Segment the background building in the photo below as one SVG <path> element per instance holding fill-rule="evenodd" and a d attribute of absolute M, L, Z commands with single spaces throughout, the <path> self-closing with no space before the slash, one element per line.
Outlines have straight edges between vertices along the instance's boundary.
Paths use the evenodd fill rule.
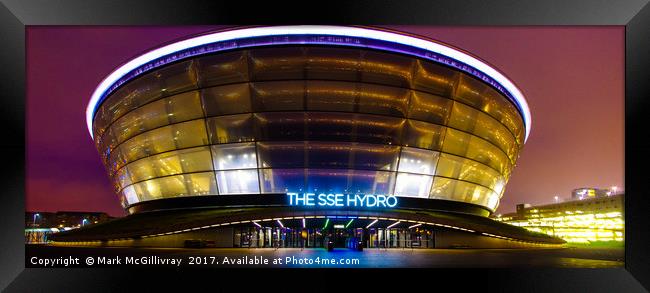
<path fill-rule="evenodd" d="M 518 229 L 510 230 L 486 217 L 495 211 L 530 129 L 530 114 L 523 95 L 503 74 L 475 57 L 443 44 L 387 31 L 359 27 L 293 26 L 289 27 L 258 27 L 206 34 L 155 49 L 120 66 L 99 85 L 88 106 L 87 117 L 88 128 L 124 208 L 135 222 L 152 216 L 151 211 L 171 211 L 156 221 L 173 220 L 172 210 L 188 208 L 210 208 L 223 218 L 209 217 L 211 223 L 201 223 L 201 216 L 187 209 L 182 216 L 192 219 L 180 230 L 168 226 L 163 234 L 160 227 L 130 235 L 155 237 L 225 226 L 231 229 L 214 232 L 234 241 L 229 245 L 298 245 L 298 235 L 318 247 L 332 237 L 343 243 L 350 239 L 363 239 L 368 246 L 377 245 L 396 247 L 432 240 L 432 231 L 450 229 L 476 236 L 515 241 Z M 395 200 L 389 208 L 346 202 L 320 203 L 321 196 L 334 199 L 337 195 Z M 535 244 L 554 240 L 533 234 L 520 236 Z M 318 197 L 318 204 L 294 204 L 293 198 Z M 239 208 L 239 215 L 231 215 L 233 206 Z M 447 245 L 462 245 L 464 239 Z"/>
<path fill-rule="evenodd" d="M 47 243 L 50 235 L 61 231 L 65 231 L 86 226 L 105 222 L 114 218 L 103 212 L 90 212 L 68 211 L 60 211 L 56 212 L 25 212 L 25 239 L 26 243 Z"/>
<path fill-rule="evenodd" d="M 539 232 L 564 239 L 570 243 L 590 243 L 615 241 L 616 242 L 624 242 L 624 194 L 609 195 L 606 194 L 570 200 L 558 203 L 535 206 L 529 206 L 517 205 L 517 213 L 498 215 L 494 219 L 513 225 L 526 228 L 531 231 Z M 597 190 L 593 188 L 588 190 Z"/>
<path fill-rule="evenodd" d="M 571 196 L 572 199 L 580 199 L 598 197 L 606 196 L 613 193 L 612 192 L 612 191 L 606 189 L 590 188 L 579 188 L 573 190 Z"/>

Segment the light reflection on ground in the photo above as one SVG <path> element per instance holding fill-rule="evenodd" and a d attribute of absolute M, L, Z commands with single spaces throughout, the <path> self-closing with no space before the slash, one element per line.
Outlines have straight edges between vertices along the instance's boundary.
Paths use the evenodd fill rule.
<path fill-rule="evenodd" d="M 296 264 L 284 265 L 279 267 L 339 267 L 374 268 L 414 267 L 418 268 L 433 267 L 461 267 L 465 268 L 478 267 L 482 268 L 511 267 L 552 267 L 575 268 L 604 268 L 623 267 L 624 252 L 623 248 L 574 248 L 552 249 L 380 249 L 372 248 L 361 251 L 339 248 L 329 252 L 324 249 L 311 249 L 287 248 L 283 249 L 261 248 L 210 248 L 194 249 L 172 248 L 104 248 L 82 247 L 59 247 L 26 245 L 26 266 L 30 267 L 28 260 L 31 256 L 46 257 L 61 257 L 76 256 L 82 259 L 89 256 L 134 256 L 138 257 L 151 256 L 186 258 L 190 256 L 213 256 L 220 261 L 225 257 L 241 258 L 247 256 L 251 258 L 255 256 L 262 257 L 269 259 L 280 258 L 284 261 L 287 257 L 291 258 L 330 259 L 358 259 L 358 264 L 342 265 L 317 264 L 305 265 Z M 246 266 L 251 267 L 269 267 L 262 265 Z M 204 265 L 199 267 L 213 267 L 218 265 Z"/>

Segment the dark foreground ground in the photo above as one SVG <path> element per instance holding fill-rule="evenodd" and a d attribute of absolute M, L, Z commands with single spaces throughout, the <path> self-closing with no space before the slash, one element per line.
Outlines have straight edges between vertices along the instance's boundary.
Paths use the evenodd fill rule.
<path fill-rule="evenodd" d="M 174 248 L 106 248 L 84 247 L 61 247 L 37 245 L 26 245 L 26 267 L 52 267 L 51 262 L 55 262 L 54 267 L 68 267 L 89 267 L 88 262 L 93 267 L 114 267 L 127 265 L 131 267 L 167 267 L 171 268 L 182 267 L 198 268 L 221 267 L 312 267 L 319 268 L 334 267 L 367 268 L 417 267 L 500 268 L 552 267 L 557 268 L 619 268 L 624 266 L 624 248 L 570 248 L 548 249 L 367 249 L 361 251 L 339 248 L 329 252 L 324 249 L 310 249 L 288 248 L 282 249 L 250 248 L 204 248 L 196 249 Z"/>

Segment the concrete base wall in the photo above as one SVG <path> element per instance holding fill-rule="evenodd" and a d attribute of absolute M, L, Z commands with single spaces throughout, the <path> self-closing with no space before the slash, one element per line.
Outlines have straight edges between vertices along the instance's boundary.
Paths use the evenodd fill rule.
<path fill-rule="evenodd" d="M 559 247 L 563 245 L 544 244 L 540 244 L 517 241 L 514 241 L 481 235 L 473 233 L 445 230 L 437 230 L 435 233 L 435 248 L 522 248 L 545 247 Z"/>
<path fill-rule="evenodd" d="M 233 238 L 234 232 L 234 228 L 216 228 L 211 229 L 192 231 L 176 234 L 136 239 L 123 240 L 80 242 L 56 242 L 55 245 L 86 246 L 127 247 L 166 247 L 173 248 L 184 247 L 186 240 L 203 240 L 214 241 L 214 247 L 226 248 L 230 248 L 234 246 Z M 544 244 L 540 244 L 508 240 L 485 236 L 480 234 L 449 230 L 435 230 L 434 248 L 440 248 L 444 249 L 455 248 L 467 248 L 471 249 L 476 248 L 530 248 L 553 247 L 560 247 L 563 245 Z"/>
<path fill-rule="evenodd" d="M 101 241 L 79 242 L 56 242 L 55 245 L 73 245 L 90 246 L 123 247 L 157 247 L 176 248 L 185 246 L 185 240 L 203 240 L 214 241 L 214 247 L 226 248 L 233 247 L 233 238 L 234 232 L 233 228 L 219 228 L 217 229 L 210 229 L 191 231 L 183 233 L 136 239 L 121 240 Z"/>

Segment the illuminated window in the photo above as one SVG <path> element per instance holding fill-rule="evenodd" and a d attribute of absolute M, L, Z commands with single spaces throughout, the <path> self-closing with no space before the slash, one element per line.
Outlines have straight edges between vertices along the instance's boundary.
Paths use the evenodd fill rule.
<path fill-rule="evenodd" d="M 304 110 L 304 101 L 305 81 L 273 81 L 271 82 L 257 82 L 251 84 L 253 109 L 257 112 L 291 110 Z"/>
<path fill-rule="evenodd" d="M 132 181 L 136 182 L 157 177 L 172 175 L 183 173 L 204 171 L 208 171 L 212 170 L 211 157 L 208 147 L 200 147 L 169 152 L 158 155 L 138 160 L 128 165 L 124 169 L 128 169 Z"/>
<path fill-rule="evenodd" d="M 499 203 L 499 199 L 498 196 L 494 195 L 490 195 L 488 198 L 487 205 L 486 205 L 489 209 L 496 210 L 496 207 L 497 209 Z"/>
<path fill-rule="evenodd" d="M 122 189 L 124 187 L 131 184 L 132 183 L 129 172 L 128 172 L 127 168 L 121 168 L 115 173 L 114 180 L 118 184 L 119 188 L 116 190 L 118 191 Z"/>
<path fill-rule="evenodd" d="M 395 190 L 395 195 L 399 196 L 427 198 L 428 197 L 432 182 L 432 176 L 424 175 L 418 175 L 406 173 L 398 173 L 396 181 Z"/>
<path fill-rule="evenodd" d="M 139 200 L 137 195 L 133 186 L 127 186 L 122 192 L 123 195 L 126 200 L 127 204 L 130 205 L 137 203 Z"/>
<path fill-rule="evenodd" d="M 458 73 L 451 69 L 443 66 L 422 60 L 417 60 L 415 65 L 416 69 L 416 73 L 413 79 L 413 85 L 415 89 L 442 96 L 449 97 L 455 88 L 455 84 L 458 79 Z"/>
<path fill-rule="evenodd" d="M 104 111 L 98 111 L 95 118 L 95 122 L 100 132 L 104 131 L 108 125 L 131 110 L 147 102 L 155 100 L 161 97 L 161 86 L 156 77 L 152 75 L 145 75 L 135 79 L 109 95 L 100 108 Z"/>
<path fill-rule="evenodd" d="M 446 134 L 443 147 L 443 151 L 456 155 L 469 158 L 475 160 L 492 167 L 505 177 L 509 177 L 511 169 L 511 164 L 505 153 L 497 147 L 483 139 L 476 136 L 453 129 L 448 128 Z"/>
<path fill-rule="evenodd" d="M 217 171 L 217 180 L 220 194 L 238 194 L 259 193 L 258 173 L 256 169 L 250 168 L 257 168 L 257 160 L 254 143 L 244 143 L 240 144 L 212 145 L 214 165 L 216 170 L 250 169 L 249 170 Z"/>
<path fill-rule="evenodd" d="M 307 142 L 308 167 L 315 168 L 336 168 L 357 169 L 376 170 L 393 171 L 396 167 L 397 157 L 399 150 L 398 146 L 337 142 L 312 142 Z"/>
<path fill-rule="evenodd" d="M 207 144 L 207 140 L 205 130 L 205 124 L 203 120 L 195 120 L 171 125 L 155 129 L 136 136 L 124 142 L 120 147 L 119 151 L 112 154 L 113 156 L 117 156 L 117 153 L 123 153 L 124 159 L 128 162 L 141 158 L 179 148 L 184 148 Z M 120 159 L 111 157 L 112 160 Z"/>
<path fill-rule="evenodd" d="M 260 192 L 259 187 L 257 170 L 254 169 L 250 170 L 216 171 L 216 175 L 220 194 L 255 194 Z"/>
<path fill-rule="evenodd" d="M 260 169 L 260 177 L 262 189 L 262 193 L 274 193 L 297 192 L 305 192 L 306 176 L 306 169 Z"/>
<path fill-rule="evenodd" d="M 408 146 L 434 150 L 440 150 L 442 147 L 442 140 L 446 127 L 424 122 L 412 120 L 408 119 L 406 124 L 405 133 L 403 140 L 403 145 Z"/>
<path fill-rule="evenodd" d="M 358 111 L 362 113 L 367 113 L 402 117 L 406 117 L 407 109 L 407 102 L 410 95 L 410 91 L 406 89 L 395 87 L 391 87 L 362 83 L 358 85 L 359 93 Z"/>
<path fill-rule="evenodd" d="M 239 84 L 220 86 L 200 90 L 205 112 L 208 117 L 215 116 L 244 113 L 251 112 L 251 102 L 248 83 Z"/>
<path fill-rule="evenodd" d="M 475 134 L 493 143 L 494 144 L 507 154 L 511 161 L 515 161 L 518 153 L 518 147 L 513 136 L 505 126 L 486 114 L 480 113 L 477 118 L 476 125 L 474 131 Z"/>
<path fill-rule="evenodd" d="M 391 194 L 392 188 L 394 181 L 394 173 L 390 172 L 371 171 L 361 170 L 331 169 L 307 169 L 307 186 L 306 191 L 317 193 L 323 192 L 328 193 L 345 193 L 378 194 Z"/>
<path fill-rule="evenodd" d="M 195 60 L 197 61 L 197 66 L 200 78 L 201 87 L 207 87 L 217 85 L 234 83 L 248 81 L 248 76 L 247 51 L 236 51 L 228 53 L 228 52 L 215 55 L 204 56 Z"/>
<path fill-rule="evenodd" d="M 493 117 L 507 128 L 508 128 L 515 138 L 518 144 L 522 145 L 524 141 L 525 128 L 521 117 L 514 105 L 493 88 L 489 87 L 483 92 L 483 96 L 486 97 L 486 105 L 484 109 L 486 113 Z"/>
<path fill-rule="evenodd" d="M 305 167 L 305 160 L 306 142 L 299 141 L 301 142 L 258 142 L 257 146 L 258 160 L 258 164 L 260 168 L 284 168 Z M 287 160 L 286 158 L 291 158 L 291 160 Z"/>
<path fill-rule="evenodd" d="M 212 154 L 215 170 L 223 170 L 244 169 L 257 168 L 257 161 L 254 143 L 243 143 L 239 144 L 212 145 Z"/>
<path fill-rule="evenodd" d="M 214 173 L 210 172 L 199 173 L 185 174 L 152 179 L 132 185 L 142 201 L 182 196 L 195 195 L 200 195 L 217 194 L 216 184 L 214 178 Z"/>
<path fill-rule="evenodd" d="M 141 76 L 128 83 L 109 96 L 101 107 L 105 109 L 96 120 L 101 131 L 116 119 L 130 111 L 162 97 L 197 88 L 196 74 L 193 71 L 192 60 L 171 65 L 157 70 L 146 75 Z"/>
<path fill-rule="evenodd" d="M 406 57 L 388 53 L 371 51 L 367 51 L 362 55 L 360 68 L 361 74 L 361 80 L 364 82 L 381 84 L 407 88 L 410 84 L 412 77 L 414 62 L 413 58 Z"/>
<path fill-rule="evenodd" d="M 197 75 L 193 66 L 194 60 L 189 60 L 170 65 L 170 66 L 159 69 L 157 73 L 152 74 L 158 78 L 162 88 L 163 96 L 174 94 L 179 92 L 188 91 L 186 90 L 197 88 L 198 85 L 197 80 Z"/>
<path fill-rule="evenodd" d="M 401 153 L 401 157 L 399 163 L 399 167 L 398 171 L 402 172 L 406 172 L 430 175 L 434 175 L 437 162 L 440 153 L 431 151 L 412 148 L 403 147 Z"/>
<path fill-rule="evenodd" d="M 262 141 L 273 140 L 277 141 L 279 140 L 286 141 L 305 140 L 306 133 L 305 132 L 306 114 L 301 112 L 268 112 L 266 113 L 255 113 L 254 116 L 256 125 L 259 129 L 259 134 L 258 139 Z"/>
<path fill-rule="evenodd" d="M 330 111 L 354 112 L 355 100 L 358 95 L 357 83 L 349 82 L 325 81 L 319 81 L 309 80 L 307 83 L 307 110 Z"/>
<path fill-rule="evenodd" d="M 440 157 L 436 170 L 436 175 L 464 180 L 483 185 L 494 190 L 496 193 L 501 194 L 505 185 L 505 181 L 502 176 L 495 170 L 481 163 L 475 161 L 452 155 L 442 153 Z"/>
<path fill-rule="evenodd" d="M 455 99 L 473 107 L 479 109 L 484 109 L 489 103 L 489 99 L 482 94 L 490 87 L 488 85 L 477 79 L 466 74 L 461 74 L 460 81 L 457 87 L 456 94 L 454 97 Z"/>
<path fill-rule="evenodd" d="M 486 206 L 488 203 L 488 196 L 494 196 L 498 200 L 498 195 L 486 188 L 472 183 L 441 177 L 436 177 L 431 190 L 431 198 L 446 199 L 467 202 Z"/>
<path fill-rule="evenodd" d="M 297 80 L 304 79 L 304 69 L 306 61 L 304 54 L 304 49 L 299 47 L 286 47 L 284 48 L 267 48 L 253 49 L 249 51 L 250 60 L 248 64 L 252 65 L 249 69 L 251 72 L 253 80 L 259 81 L 264 80 L 282 80 L 293 79 Z"/>
<path fill-rule="evenodd" d="M 209 118 L 207 120 L 207 125 L 209 134 L 210 142 L 214 144 L 237 142 L 253 141 L 255 140 L 254 133 L 254 122 L 252 114 L 241 114 L 237 115 L 233 115 Z"/>
<path fill-rule="evenodd" d="M 112 129 L 115 134 L 118 142 L 122 142 L 129 138 L 146 131 L 162 126 L 199 118 L 203 116 L 203 112 L 197 91 L 192 91 L 156 101 L 143 106 L 127 114 L 119 119 L 113 124 Z"/>
<path fill-rule="evenodd" d="M 317 47 L 306 47 L 306 57 L 305 71 L 307 79 L 336 80 L 345 80 L 354 81 L 358 80 L 359 75 L 358 71 L 360 64 L 361 50 L 349 48 Z"/>
<path fill-rule="evenodd" d="M 194 173 L 185 175 L 185 180 L 186 186 L 190 194 L 195 196 L 198 195 L 217 195 L 216 184 L 215 179 L 213 173 L 209 173 Z"/>
<path fill-rule="evenodd" d="M 410 107 L 408 117 L 415 119 L 429 122 L 442 125 L 446 124 L 452 106 L 453 100 L 417 91 L 414 91 L 410 102 Z"/>
<path fill-rule="evenodd" d="M 449 122 L 449 126 L 454 128 L 468 132 L 473 133 L 477 122 L 477 116 L 479 115 L 479 111 L 472 108 L 463 104 L 458 102 L 454 102 L 452 109 L 451 116 Z"/>

